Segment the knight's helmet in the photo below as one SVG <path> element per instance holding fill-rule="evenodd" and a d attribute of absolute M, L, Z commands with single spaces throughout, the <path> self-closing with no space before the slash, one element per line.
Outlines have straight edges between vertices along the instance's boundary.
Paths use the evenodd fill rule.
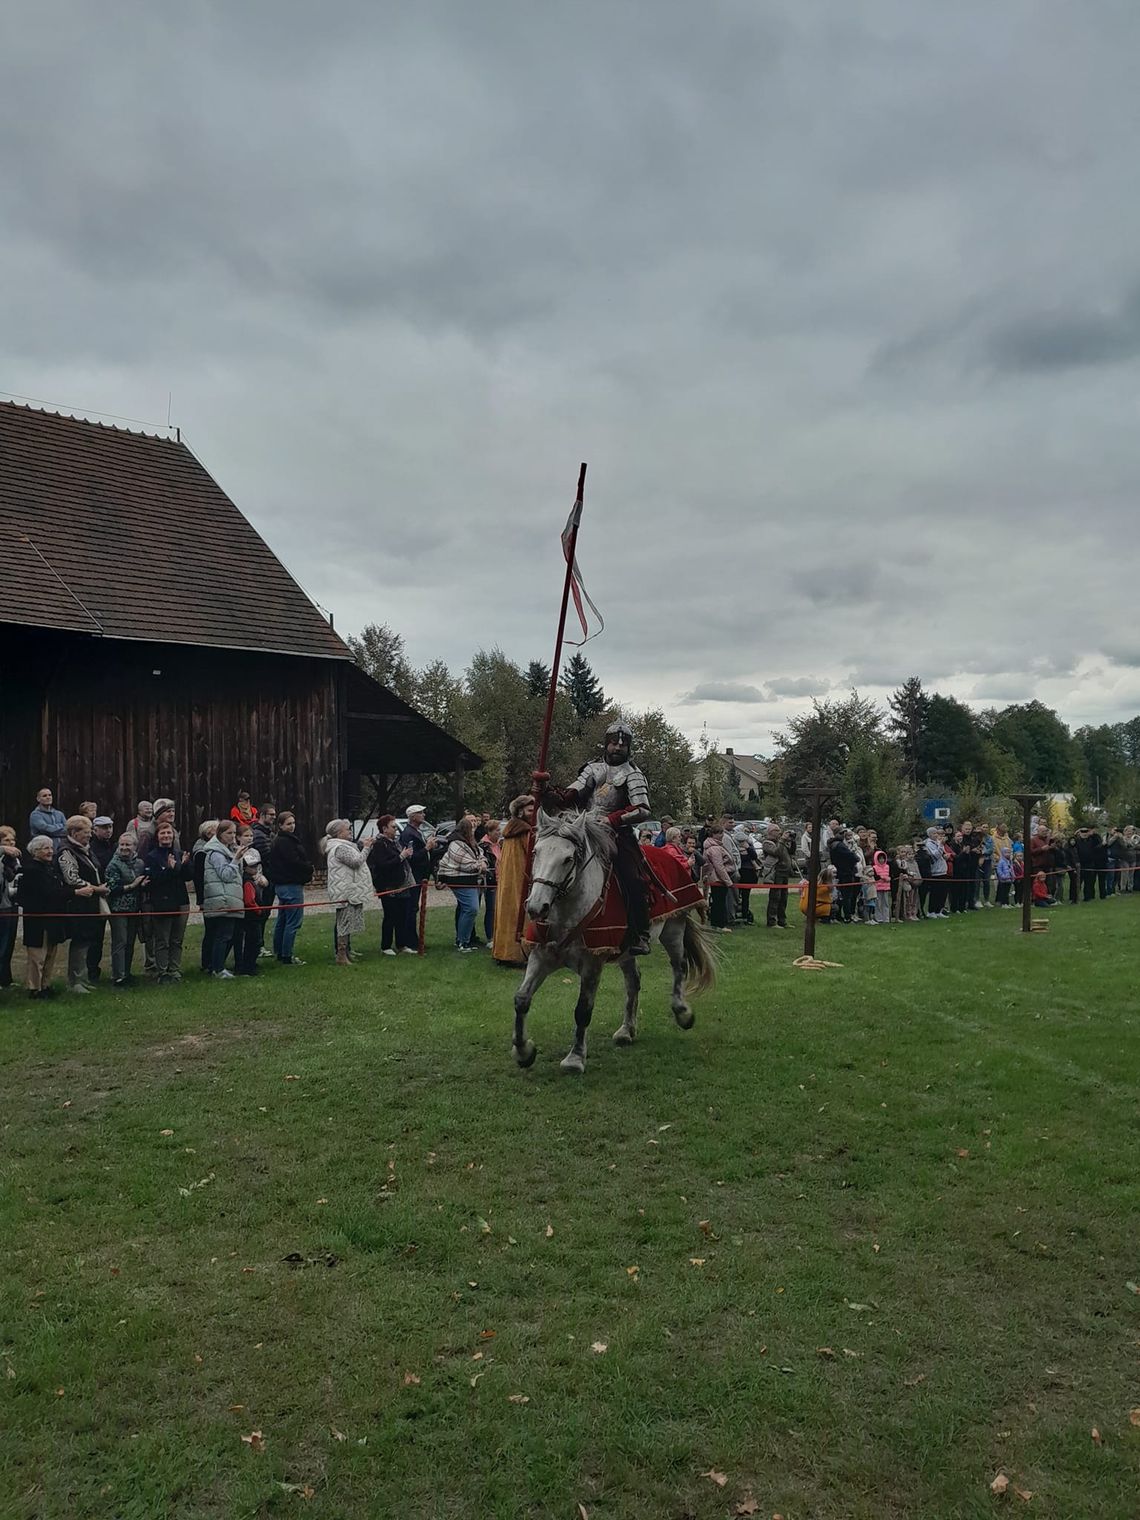
<path fill-rule="evenodd" d="M 634 744 L 634 737 L 630 728 L 623 721 L 616 721 L 607 728 L 604 739 L 604 746 L 608 746 L 611 740 L 624 743 L 628 753 L 632 755 Z"/>

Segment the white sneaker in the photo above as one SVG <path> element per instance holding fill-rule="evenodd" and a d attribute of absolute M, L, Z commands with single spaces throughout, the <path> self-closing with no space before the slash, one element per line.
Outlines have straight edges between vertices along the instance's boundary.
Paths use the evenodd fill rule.
<path fill-rule="evenodd" d="M 221 971 L 215 974 L 216 979 L 234 979 L 234 974 L 227 969 L 222 969 Z"/>
<path fill-rule="evenodd" d="M 383 955 L 393 957 L 396 955 L 396 952 L 393 948 L 383 949 L 382 953 Z"/>
<path fill-rule="evenodd" d="M 414 956 L 419 955 L 417 951 L 408 947 L 404 947 L 401 952 L 406 955 L 410 955 Z"/>

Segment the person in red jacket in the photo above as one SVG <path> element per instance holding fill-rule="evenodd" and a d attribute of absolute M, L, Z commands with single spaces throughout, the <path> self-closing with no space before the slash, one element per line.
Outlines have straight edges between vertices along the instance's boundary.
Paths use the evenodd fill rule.
<path fill-rule="evenodd" d="M 1034 907 L 1048 907 L 1056 904 L 1056 900 L 1049 892 L 1046 874 L 1043 870 L 1037 872 L 1032 881 L 1032 897 Z"/>
<path fill-rule="evenodd" d="M 261 892 L 267 882 L 262 872 L 260 853 L 250 848 L 242 858 L 243 874 L 243 899 L 245 910 L 241 926 L 242 934 L 240 946 L 235 946 L 235 971 L 237 975 L 255 976 L 261 973 L 257 963 L 263 942 L 267 908 L 263 903 Z"/>
<path fill-rule="evenodd" d="M 231 809 L 230 816 L 238 826 L 239 831 L 244 827 L 251 827 L 259 818 L 258 809 L 251 803 L 249 791 L 241 790 L 237 795 L 237 804 Z"/>

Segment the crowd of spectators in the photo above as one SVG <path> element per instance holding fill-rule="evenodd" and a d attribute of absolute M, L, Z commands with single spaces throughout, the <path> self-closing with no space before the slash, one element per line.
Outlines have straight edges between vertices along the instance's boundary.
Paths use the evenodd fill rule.
<path fill-rule="evenodd" d="M 1140 831 L 1137 826 L 1053 829 L 1044 821 L 1035 821 L 1027 849 L 1020 833 L 1010 833 L 1004 824 L 963 822 L 958 826 L 932 827 L 901 844 L 882 846 L 874 829 L 846 825 L 834 817 L 821 829 L 817 922 L 876 924 L 913 921 L 1022 904 L 1027 880 L 1032 902 L 1043 909 L 1131 892 L 1140 860 Z M 707 818 L 700 829 L 676 826 L 667 818 L 657 836 L 643 830 L 643 841 L 663 845 L 689 864 L 693 874 L 708 889 L 710 925 L 724 932 L 756 922 L 748 901 L 757 885 L 766 888 L 766 925 L 786 928 L 788 893 L 797 890 L 801 909 L 806 912 L 811 841 L 811 824 L 798 831 L 775 824 L 762 828 L 727 817 Z"/>
<path fill-rule="evenodd" d="M 0 989 L 13 985 L 12 958 L 22 916 L 26 987 L 31 998 L 50 998 L 58 960 L 70 992 L 85 995 L 102 976 L 109 942 L 110 978 L 117 987 L 134 983 L 136 953 L 144 976 L 166 986 L 183 980 L 183 943 L 193 894 L 203 921 L 199 968 L 215 980 L 259 975 L 262 961 L 301 966 L 294 947 L 316 867 L 297 833 L 295 814 L 240 793 L 228 816 L 201 822 L 192 841 L 181 833 L 172 798 L 143 801 L 122 831 L 89 800 L 67 817 L 46 787 L 37 794 L 23 847 L 14 828 L 0 824 Z M 1140 833 L 1135 826 L 1057 829 L 1037 821 L 1027 843 L 1002 823 L 935 827 L 896 846 L 882 846 L 874 830 L 832 819 L 821 829 L 817 922 L 887 924 L 1016 906 L 1028 890 L 1035 906 L 1049 908 L 1132 892 L 1140 860 Z M 518 798 L 504 827 L 490 815 L 466 814 L 443 839 L 429 830 L 422 806 L 410 805 L 402 830 L 391 814 L 381 816 L 373 837 L 357 840 L 347 819 L 329 821 L 321 841 L 337 966 L 359 959 L 366 909 L 380 903 L 382 955 L 419 954 L 421 885 L 430 878 L 455 896 L 454 946 L 460 956 L 488 946 L 502 965 L 521 963 L 517 926 L 530 798 Z M 688 828 L 664 817 L 659 830 L 642 829 L 641 839 L 673 854 L 705 889 L 710 925 L 723 934 L 757 922 L 752 893 L 762 890 L 766 926 L 787 930 L 788 897 L 793 891 L 806 912 L 812 829 L 742 823 L 727 815 Z M 271 948 L 264 943 L 270 911 L 276 906 Z M 507 899 L 498 914 L 501 882 Z"/>

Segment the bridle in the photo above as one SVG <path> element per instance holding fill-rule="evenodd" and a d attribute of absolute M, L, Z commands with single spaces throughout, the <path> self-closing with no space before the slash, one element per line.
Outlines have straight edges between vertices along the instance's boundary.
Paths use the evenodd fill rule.
<path fill-rule="evenodd" d="M 590 863 L 598 857 L 598 852 L 592 846 L 583 856 L 579 852 L 579 847 L 574 844 L 574 864 L 564 880 L 560 883 L 535 875 L 531 877 L 532 884 L 543 884 L 553 889 L 554 897 L 551 906 L 567 893 L 582 875 Z"/>

